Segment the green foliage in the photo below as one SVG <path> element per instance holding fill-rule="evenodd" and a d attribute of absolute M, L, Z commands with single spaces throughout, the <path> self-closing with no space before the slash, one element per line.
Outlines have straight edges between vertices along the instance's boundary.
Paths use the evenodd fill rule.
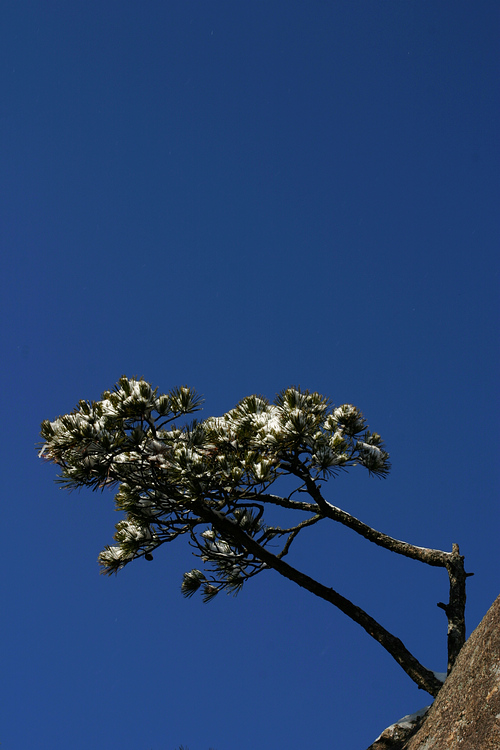
<path fill-rule="evenodd" d="M 248 579 L 271 568 L 340 609 L 376 639 L 392 656 L 418 686 L 435 696 L 443 684 L 406 649 L 402 642 L 345 597 L 283 561 L 296 538 L 308 528 L 326 519 L 341 523 L 377 545 L 432 566 L 446 567 L 450 580 L 450 605 L 441 605 L 448 615 L 448 661 L 451 668 L 465 639 L 465 571 L 457 544 L 451 553 L 418 547 L 384 535 L 329 502 L 322 496 L 322 483 L 339 472 L 359 464 L 374 476 L 385 477 L 391 466 L 380 435 L 369 430 L 361 411 L 349 403 L 336 407 L 320 393 L 290 387 L 278 394 L 273 403 L 256 394 L 243 399 L 228 413 L 200 421 L 184 419 L 201 408 L 201 400 L 194 390 L 182 386 L 162 395 L 143 379 L 122 377 L 112 391 L 106 391 L 99 402 L 79 401 L 75 410 L 54 420 L 42 422 L 40 456 L 60 467 L 59 480 L 66 489 L 116 487 L 115 508 L 126 516 L 115 525 L 114 544 L 106 546 L 99 556 L 102 574 L 116 573 L 137 557 L 152 561 L 155 549 L 184 535 L 205 569 L 196 568 L 184 574 L 181 589 L 186 598 L 200 591 L 204 601 L 210 601 L 221 591 L 237 594 Z M 287 526 L 269 525 L 276 512 L 286 515 Z"/>
<path fill-rule="evenodd" d="M 226 414 L 201 421 L 178 422 L 200 409 L 201 400 L 194 390 L 182 386 L 162 395 L 143 379 L 122 377 L 112 391 L 104 392 L 99 402 L 79 401 L 74 411 L 41 425 L 43 444 L 39 454 L 60 467 L 60 481 L 67 490 L 86 486 L 94 490 L 117 486 L 116 508 L 126 515 L 116 526 L 113 545 L 106 546 L 98 558 L 104 574 L 116 573 L 135 558 L 151 559 L 154 549 L 185 534 L 207 572 L 195 569 L 183 575 L 182 592 L 189 598 L 199 589 L 207 602 L 221 590 L 236 594 L 247 579 L 267 568 L 265 564 L 240 541 L 246 538 L 256 541 L 262 548 L 282 542 L 278 557 L 286 554 L 300 531 L 324 518 L 319 506 L 301 504 L 292 497 L 298 492 L 308 492 L 313 499 L 321 481 L 358 463 L 376 476 L 384 477 L 390 469 L 389 457 L 378 434 L 370 432 L 360 411 L 349 403 L 335 408 L 322 394 L 292 387 L 280 392 L 273 403 L 256 394 L 245 398 Z M 271 505 L 307 511 L 307 520 L 287 528 L 266 525 L 264 517 L 266 509 Z M 270 491 L 282 476 L 293 477 L 297 486 L 285 498 Z M 231 533 L 236 528 L 246 536 Z"/>

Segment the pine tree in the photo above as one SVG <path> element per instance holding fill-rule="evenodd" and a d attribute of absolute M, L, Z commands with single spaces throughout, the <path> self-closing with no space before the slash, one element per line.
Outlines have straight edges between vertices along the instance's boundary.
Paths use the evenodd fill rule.
<path fill-rule="evenodd" d="M 100 553 L 99 561 L 103 574 L 115 574 L 135 559 L 153 560 L 153 552 L 161 545 L 185 535 L 204 566 L 184 573 L 181 589 L 187 598 L 199 591 L 207 602 L 223 591 L 238 593 L 249 578 L 271 569 L 339 608 L 379 642 L 420 688 L 435 696 L 442 686 L 442 679 L 423 666 L 398 639 L 360 608 L 333 589 L 299 571 L 285 560 L 295 540 L 307 528 L 328 520 L 343 524 L 364 538 L 388 550 L 432 566 L 447 568 L 450 584 L 449 603 L 440 603 L 448 618 L 448 674 L 465 640 L 465 565 L 456 543 L 450 552 L 424 548 L 394 539 L 376 530 L 331 503 L 324 496 L 323 488 L 329 477 L 358 465 L 376 477 L 385 477 L 390 469 L 389 455 L 379 434 L 369 430 L 361 411 L 349 403 L 336 407 L 319 393 L 292 387 L 282 391 L 271 404 L 265 397 L 253 395 L 245 398 L 226 414 L 201 421 L 185 419 L 201 408 L 201 399 L 192 388 L 180 387 L 162 395 L 143 379 L 122 377 L 112 391 L 104 392 L 100 401 L 80 401 L 72 413 L 42 423 L 40 456 L 60 467 L 59 481 L 65 489 L 117 487 L 116 506 L 126 517 L 116 524 L 115 542 Z M 265 514 L 272 506 L 290 511 L 290 524 L 284 528 L 266 523 Z M 294 482 L 293 490 L 284 495 L 275 493 L 283 476 Z"/>

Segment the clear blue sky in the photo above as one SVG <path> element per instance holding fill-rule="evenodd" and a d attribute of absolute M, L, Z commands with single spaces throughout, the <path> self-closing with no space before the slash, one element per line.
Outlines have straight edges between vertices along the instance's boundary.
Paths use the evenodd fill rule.
<path fill-rule="evenodd" d="M 355 470 L 330 483 L 327 498 L 381 530 L 420 545 L 449 549 L 457 541 L 474 576 L 468 582 L 468 630 L 474 629 L 498 593 L 499 233 L 498 2 L 481 0 L 427 2 L 350 0 L 335 1 L 131 0 L 4 0 L 0 10 L 0 211 L 4 377 L 1 700 L 0 742 L 5 750 L 41 748 L 175 750 L 181 743 L 193 750 L 300 750 L 306 747 L 364 750 L 385 726 L 431 702 L 376 643 L 341 613 L 271 572 L 251 581 L 236 599 L 221 596 L 208 605 L 180 596 L 181 574 L 194 563 L 182 540 L 109 579 L 98 575 L 97 554 L 111 539 L 117 515 L 110 494 L 65 494 L 52 482 L 56 471 L 36 459 L 39 423 L 71 410 L 79 398 L 96 399 L 122 375 L 141 375 L 162 389 L 188 383 L 206 396 L 205 416 L 223 413 L 250 392 L 273 396 L 294 383 L 359 406 L 389 449 L 394 470 L 384 482 Z M 446 617 L 435 603 L 447 599 L 447 573 L 393 556 L 333 524 L 311 532 L 289 560 L 362 606 L 394 633 L 432 670 L 446 667 Z"/>

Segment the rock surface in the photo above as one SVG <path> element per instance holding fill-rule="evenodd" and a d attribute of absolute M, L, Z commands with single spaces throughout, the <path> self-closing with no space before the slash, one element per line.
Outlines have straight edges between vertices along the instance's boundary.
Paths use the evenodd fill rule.
<path fill-rule="evenodd" d="M 499 750 L 500 746 L 500 595 L 461 650 L 452 672 L 425 716 L 408 731 L 396 729 L 400 724 L 394 725 L 383 733 L 367 750 L 458 750 Z"/>
<path fill-rule="evenodd" d="M 405 716 L 397 722 L 386 729 L 381 734 L 368 750 L 402 750 L 406 741 L 413 736 L 424 720 L 429 707 L 427 707 L 412 715 Z"/>

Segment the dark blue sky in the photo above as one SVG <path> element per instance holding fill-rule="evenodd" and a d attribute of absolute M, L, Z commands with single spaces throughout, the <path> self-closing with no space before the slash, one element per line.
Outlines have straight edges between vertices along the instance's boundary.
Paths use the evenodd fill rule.
<path fill-rule="evenodd" d="M 6 362 L 3 413 L 10 416 L 3 432 L 4 479 L 2 616 L 2 749 L 119 747 L 125 750 L 173 750 L 182 743 L 192 750 L 298 750 L 308 746 L 363 750 L 386 725 L 430 702 L 381 648 L 345 616 L 271 572 L 250 582 L 236 599 L 220 597 L 209 605 L 180 596 L 181 575 L 194 564 L 184 543 L 164 547 L 151 565 L 136 563 L 111 580 L 98 575 L 97 554 L 111 539 L 117 519 L 111 495 L 64 494 L 52 482 L 55 472 L 36 459 L 39 423 L 71 410 L 79 398 L 97 399 L 123 374 L 142 375 L 163 390 L 186 383 L 206 395 L 205 416 L 225 412 L 246 394 L 261 393 L 271 399 L 283 388 L 296 383 L 360 407 L 391 453 L 393 471 L 383 482 L 355 470 L 330 482 L 327 498 L 379 529 L 417 544 L 447 549 L 457 541 L 474 576 L 468 583 L 468 629 L 474 629 L 500 589 L 496 553 L 498 538 L 499 221 L 498 3 L 487 0 L 286 2 L 53 0 L 6 0 L 0 10 L 0 235 L 2 251 L 2 349 Z M 447 597 L 447 574 L 393 556 L 333 524 L 311 532 L 289 560 L 365 608 L 436 672 L 446 667 L 446 617 L 435 605 Z"/>

